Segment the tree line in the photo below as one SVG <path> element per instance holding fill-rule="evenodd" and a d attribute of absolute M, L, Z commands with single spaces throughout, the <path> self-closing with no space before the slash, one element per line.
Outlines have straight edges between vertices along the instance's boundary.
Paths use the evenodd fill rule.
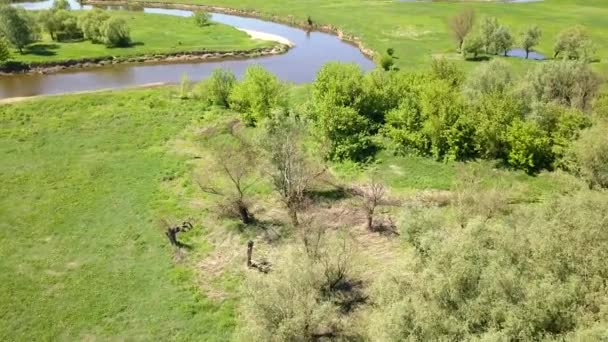
<path fill-rule="evenodd" d="M 542 37 L 542 31 L 538 26 L 534 25 L 527 27 L 520 33 L 519 37 L 515 37 L 510 28 L 500 23 L 497 17 L 483 17 L 478 27 L 475 26 L 475 10 L 468 8 L 448 20 L 448 24 L 451 32 L 458 44 L 458 50 L 466 57 L 476 59 L 481 54 L 495 54 L 502 53 L 506 56 L 513 47 L 518 46 L 525 51 L 525 59 L 529 57 L 530 52 L 539 44 Z M 565 29 L 558 34 L 554 46 L 554 58 L 562 57 L 568 59 L 582 59 L 588 61 L 594 60 L 595 46 L 587 30 L 581 24 L 573 27 Z"/>

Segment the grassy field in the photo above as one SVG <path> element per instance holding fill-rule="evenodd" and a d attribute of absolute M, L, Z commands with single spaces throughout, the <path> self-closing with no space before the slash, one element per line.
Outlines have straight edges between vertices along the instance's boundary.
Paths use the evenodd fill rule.
<path fill-rule="evenodd" d="M 193 340 L 216 341 L 230 340 L 235 327 L 240 267 L 214 276 L 213 272 L 228 250 L 240 264 L 239 247 L 244 237 L 231 221 L 214 221 L 209 212 L 209 199 L 193 186 L 195 174 L 205 174 L 205 160 L 213 146 L 204 136 L 236 118 L 236 114 L 204 108 L 197 100 L 178 100 L 175 88 L 156 88 L 47 98 L 0 106 L 0 153 L 3 161 L 0 167 L 0 294 L 0 341 L 55 340 Z M 517 190 L 523 202 L 536 201 L 581 184 L 564 175 L 549 173 L 535 177 L 494 168 L 492 163 L 441 163 L 421 158 L 380 155 L 378 172 L 395 193 L 406 195 L 413 192 L 450 189 L 457 180 L 460 168 L 467 167 L 478 168 L 480 180 L 489 186 L 506 185 Z M 189 217 L 198 227 L 183 238 L 192 248 L 186 251 L 188 258 L 178 258 L 168 244 L 159 223 L 161 217 L 178 222 Z M 365 172 L 356 165 L 333 165 L 331 174 L 340 182 L 357 181 Z M 260 184 L 256 201 L 266 207 L 277 206 L 267 185 Z M 276 208 L 270 212 L 284 212 Z"/>
<path fill-rule="evenodd" d="M 286 0 L 162 0 L 168 2 L 213 5 L 257 11 L 269 16 L 293 16 L 296 21 L 305 22 L 309 15 L 316 24 L 332 24 L 351 34 L 360 37 L 366 46 L 376 51 L 383 52 L 390 47 L 394 48 L 399 59 L 398 66 L 411 69 L 429 64 L 432 56 L 445 56 L 449 58 L 462 59 L 455 51 L 456 45 L 450 35 L 447 25 L 447 19 L 467 7 L 473 7 L 476 11 L 478 19 L 484 16 L 496 16 L 517 35 L 529 25 L 537 25 L 543 30 L 543 37 L 537 50 L 548 56 L 552 56 L 554 42 L 558 33 L 565 28 L 579 24 L 588 28 L 598 49 L 597 54 L 601 61 L 594 66 L 603 73 L 608 73 L 608 2 L 601 0 L 546 0 L 542 2 L 524 3 L 493 3 L 489 2 L 469 3 L 451 3 L 407 2 L 376 0 L 344 0 L 332 1 L 312 0 L 308 1 Z M 508 58 L 519 70 L 526 70 L 536 62 L 513 58 Z M 474 67 L 477 62 L 467 62 L 465 67 Z"/>
<path fill-rule="evenodd" d="M 121 16 L 126 19 L 131 30 L 132 46 L 127 48 L 108 48 L 102 44 L 94 44 L 89 41 L 69 42 L 54 42 L 45 34 L 43 41 L 31 44 L 24 55 L 14 52 L 11 56 L 13 60 L 28 63 L 33 63 L 111 56 L 117 57 L 207 50 L 208 51 L 240 51 L 273 46 L 274 43 L 252 39 L 245 33 L 227 25 L 215 23 L 205 27 L 198 27 L 192 19 L 156 14 L 147 14 L 135 12 L 112 12 L 113 15 Z"/>

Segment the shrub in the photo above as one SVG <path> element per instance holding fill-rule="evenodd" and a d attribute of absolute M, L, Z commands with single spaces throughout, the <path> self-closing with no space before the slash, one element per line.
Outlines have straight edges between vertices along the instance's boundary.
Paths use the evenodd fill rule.
<path fill-rule="evenodd" d="M 195 11 L 193 16 L 196 23 L 199 27 L 204 27 L 210 25 L 211 21 L 211 15 L 208 13 L 204 11 Z"/>
<path fill-rule="evenodd" d="M 392 55 L 387 54 L 383 54 L 380 58 L 380 64 L 383 70 L 388 71 L 392 70 L 394 66 L 395 63 L 394 58 Z"/>
<path fill-rule="evenodd" d="M 510 166 L 524 170 L 529 173 L 534 173 L 544 168 L 551 167 L 553 159 L 553 155 L 551 149 L 551 140 L 543 130 L 536 123 L 527 121 L 515 120 L 506 131 L 506 140 L 509 150 L 507 162 Z"/>
<path fill-rule="evenodd" d="M 52 11 L 65 10 L 69 10 L 72 8 L 67 0 L 54 0 L 51 9 Z"/>
<path fill-rule="evenodd" d="M 570 168 L 588 182 L 591 187 L 599 187 L 608 188 L 608 123 L 601 120 L 598 124 L 582 132 L 579 139 L 573 143 L 569 152 L 570 156 Z"/>
<path fill-rule="evenodd" d="M 462 50 L 462 53 L 466 58 L 471 55 L 475 59 L 480 55 L 484 47 L 484 42 L 482 37 L 478 34 L 471 34 L 465 39 Z"/>
<path fill-rule="evenodd" d="M 55 34 L 55 38 L 59 41 L 72 40 L 79 39 L 83 37 L 83 33 L 78 26 L 77 21 L 77 17 L 69 11 L 65 10 L 58 10 L 53 13 L 53 17 Z"/>
<path fill-rule="evenodd" d="M 242 113 L 245 122 L 249 125 L 254 125 L 258 122 L 270 116 L 273 109 L 285 107 L 286 103 L 285 90 L 284 86 L 277 77 L 259 65 L 255 65 L 247 68 L 242 81 L 236 84 L 230 95 L 229 102 L 231 107 Z"/>
<path fill-rule="evenodd" d="M 511 88 L 513 84 L 513 78 L 510 65 L 504 61 L 496 59 L 477 67 L 472 73 L 471 71 L 463 86 L 463 92 L 468 100 L 473 101 L 484 95 L 497 94 L 506 94 Z"/>
<path fill-rule="evenodd" d="M 229 107 L 229 97 L 236 83 L 236 77 L 232 71 L 225 69 L 215 69 L 209 78 L 200 82 L 197 88 L 197 96 L 210 104 L 226 107 Z"/>
<path fill-rule="evenodd" d="M 190 96 L 192 88 L 192 82 L 186 73 L 183 73 L 180 79 L 179 92 L 179 98 L 182 99 L 188 99 Z"/>
<path fill-rule="evenodd" d="M 431 65 L 431 74 L 435 77 L 446 82 L 455 88 L 461 85 L 465 77 L 464 72 L 455 63 L 448 60 L 444 58 L 433 58 Z"/>
<path fill-rule="evenodd" d="M 116 17 L 112 17 L 105 21 L 103 23 L 100 31 L 103 39 L 104 44 L 109 47 L 127 47 L 131 44 L 130 31 L 128 26 L 125 20 L 121 18 Z"/>

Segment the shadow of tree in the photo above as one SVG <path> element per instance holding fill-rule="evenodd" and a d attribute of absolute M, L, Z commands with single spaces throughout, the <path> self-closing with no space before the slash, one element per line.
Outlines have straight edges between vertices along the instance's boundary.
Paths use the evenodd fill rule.
<path fill-rule="evenodd" d="M 60 47 L 59 46 L 58 44 L 35 44 L 28 46 L 25 50 L 25 54 L 30 54 L 42 56 L 51 56 L 56 55 L 56 52 L 52 50 L 56 50 Z"/>

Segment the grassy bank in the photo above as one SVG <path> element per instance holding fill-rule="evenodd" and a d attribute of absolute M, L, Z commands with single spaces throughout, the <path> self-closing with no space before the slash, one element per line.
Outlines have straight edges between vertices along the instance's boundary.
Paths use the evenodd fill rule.
<path fill-rule="evenodd" d="M 208 168 L 205 162 L 214 148 L 213 136 L 221 133 L 220 127 L 238 118 L 237 114 L 205 108 L 199 100 L 178 100 L 175 88 L 158 88 L 53 97 L 0 106 L 0 151 L 3 161 L 0 167 L 0 259 L 0 340 L 189 340 L 222 341 L 231 339 L 236 324 L 235 313 L 241 271 L 234 263 L 242 266 L 240 248 L 243 236 L 234 230 L 234 221 L 214 218 L 210 211 L 216 197 L 203 195 L 193 186 L 195 174 L 204 175 Z M 379 159 L 379 172 L 395 195 L 404 196 L 417 192 L 450 189 L 457 180 L 458 171 L 465 164 L 436 162 L 425 158 L 382 155 Z M 569 177 L 549 173 L 531 177 L 522 173 L 494 169 L 491 162 L 472 165 L 479 170 L 479 179 L 489 187 L 507 184 L 518 189 L 518 195 L 525 203 L 553 196 L 573 186 Z M 179 222 L 187 217 L 197 226 L 194 231 L 180 238 L 191 246 L 180 257 L 169 247 L 159 221 L 163 218 Z M 262 218 L 284 212 L 271 194 L 268 185 L 263 182 L 256 187 L 255 199 L 266 212 L 255 211 Z M 331 174 L 341 183 L 362 180 L 363 170 L 354 165 L 333 165 Z"/>
<path fill-rule="evenodd" d="M 543 37 L 537 50 L 548 56 L 552 56 L 554 40 L 561 30 L 579 24 L 588 28 L 598 48 L 597 55 L 600 59 L 600 63 L 595 63 L 596 68 L 604 72 L 608 72 L 608 23 L 605 19 L 608 15 L 608 3 L 600 0 L 591 1 L 579 0 L 546 0 L 542 2 L 524 3 L 494 3 L 490 2 L 466 3 L 441 3 L 415 2 L 350 0 L 334 1 L 329 2 L 318 0 L 306 1 L 284 0 L 164 0 L 170 3 L 186 3 L 219 6 L 255 11 L 269 17 L 274 16 L 285 18 L 292 16 L 294 21 L 305 24 L 308 16 L 318 25 L 331 24 L 362 39 L 366 46 L 376 51 L 382 52 L 391 47 L 395 49 L 396 55 L 400 58 L 397 63 L 399 67 L 413 69 L 429 64 L 432 56 L 444 56 L 458 60 L 462 59 L 455 51 L 456 44 L 450 35 L 447 25 L 447 19 L 468 6 L 476 10 L 478 20 L 484 16 L 496 16 L 517 35 L 529 25 L 537 25 L 543 30 Z M 525 70 L 536 63 L 516 58 L 506 58 L 521 70 Z M 462 62 L 467 67 L 472 69 L 478 62 Z"/>
<path fill-rule="evenodd" d="M 44 35 L 43 40 L 30 45 L 23 56 L 15 51 L 11 56 L 12 60 L 25 63 L 40 63 L 103 57 L 108 56 L 123 57 L 184 52 L 205 51 L 222 52 L 250 50 L 260 48 L 271 47 L 276 44 L 272 42 L 251 39 L 249 35 L 230 26 L 217 23 L 204 27 L 197 26 L 193 19 L 157 14 L 147 14 L 135 12 L 112 12 L 113 15 L 123 17 L 128 23 L 131 30 L 132 46 L 125 48 L 109 48 L 102 44 L 94 44 L 89 41 L 63 42 L 52 41 L 48 35 Z"/>

